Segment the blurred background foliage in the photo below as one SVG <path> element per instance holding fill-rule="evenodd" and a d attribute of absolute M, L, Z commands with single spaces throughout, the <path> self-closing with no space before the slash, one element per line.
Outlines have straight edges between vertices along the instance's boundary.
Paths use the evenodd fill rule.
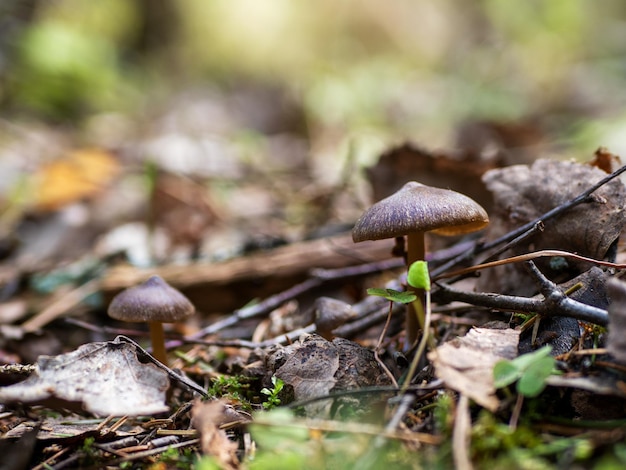
<path fill-rule="evenodd" d="M 392 2 L 370 0 L 320 1 L 190 0 L 183 2 L 156 0 L 89 2 L 79 0 L 5 0 L 0 7 L 0 97 L 4 117 L 14 121 L 24 118 L 80 126 L 91 116 L 113 112 L 145 120 L 174 94 L 186 89 L 231 90 L 250 83 L 281 89 L 303 108 L 306 130 L 315 148 L 315 137 L 340 136 L 373 143 L 372 152 L 393 141 L 409 138 L 430 147 L 451 146 L 455 125 L 468 119 L 523 120 L 540 121 L 566 150 L 587 156 L 597 145 L 607 145 L 616 153 L 626 149 L 623 141 L 626 70 L 626 4 L 618 0 L 606 0 L 599 5 L 583 0 L 526 1 L 486 0 L 473 2 L 400 0 Z"/>

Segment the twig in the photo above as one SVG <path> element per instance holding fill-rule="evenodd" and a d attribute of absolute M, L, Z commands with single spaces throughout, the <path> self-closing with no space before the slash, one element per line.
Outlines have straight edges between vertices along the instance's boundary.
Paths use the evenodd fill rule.
<path fill-rule="evenodd" d="M 208 393 L 203 388 L 187 377 L 179 374 L 152 357 L 150 354 L 137 343 L 131 339 L 121 335 L 120 335 L 115 338 L 114 342 L 125 342 L 133 345 L 141 355 L 149 360 L 155 365 L 166 372 L 171 378 L 203 396 L 205 398 L 209 398 Z"/>
<path fill-rule="evenodd" d="M 575 254 L 570 252 L 559 250 L 540 250 L 542 251 L 533 252 L 504 259 L 485 263 L 458 270 L 437 275 L 434 279 L 436 280 L 458 276 L 484 269 L 517 262 L 528 261 L 538 258 L 545 257 L 564 257 L 591 263 L 598 265 L 621 270 L 626 268 L 626 264 L 622 264 L 599 260 Z"/>
<path fill-rule="evenodd" d="M 90 295 L 99 291 L 99 279 L 93 279 L 74 289 L 64 295 L 44 309 L 37 315 L 22 324 L 21 328 L 25 332 L 33 332 L 38 330 L 60 316 L 64 314 L 79 304 Z"/>
<path fill-rule="evenodd" d="M 567 297 L 557 286 L 542 298 L 529 298 L 490 293 L 477 293 L 467 292 L 455 289 L 444 283 L 435 283 L 439 289 L 433 293 L 433 300 L 441 302 L 459 301 L 500 310 L 534 313 L 538 313 L 547 317 L 554 316 L 569 316 L 579 320 L 604 326 L 608 325 L 608 311 L 582 303 Z"/>
<path fill-rule="evenodd" d="M 167 349 L 178 347 L 183 344 L 185 340 L 195 340 L 218 332 L 243 320 L 264 315 L 286 302 L 314 289 L 321 286 L 326 282 L 342 278 L 363 276 L 383 269 L 387 269 L 395 264 L 395 260 L 386 262 L 368 263 L 363 266 L 332 269 L 316 269 L 311 271 L 312 277 L 284 291 L 269 297 L 263 301 L 253 305 L 236 310 L 229 316 L 206 327 L 180 341 L 171 341 L 166 344 Z"/>
<path fill-rule="evenodd" d="M 382 330 L 379 336 L 376 347 L 374 349 L 374 356 L 379 366 L 389 378 L 392 384 L 397 388 L 398 384 L 395 378 L 389 369 L 384 362 L 380 359 L 379 354 L 383 341 L 386 336 L 387 332 L 393 313 L 393 302 L 389 300 L 389 308 L 386 320 Z"/>
<path fill-rule="evenodd" d="M 177 443 L 165 445 L 148 450 L 134 453 L 127 456 L 123 458 L 117 459 L 107 462 L 107 465 L 110 466 L 118 465 L 124 462 L 137 460 L 154 455 L 162 453 L 170 449 L 175 449 L 179 448 L 192 446 L 196 445 L 200 442 L 200 438 L 196 438 Z"/>

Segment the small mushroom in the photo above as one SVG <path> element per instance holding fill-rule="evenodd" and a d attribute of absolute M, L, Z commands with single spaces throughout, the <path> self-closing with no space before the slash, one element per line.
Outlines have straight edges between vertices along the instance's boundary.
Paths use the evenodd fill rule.
<path fill-rule="evenodd" d="M 330 341 L 334 338 L 333 330 L 343 325 L 347 322 L 355 317 L 356 313 L 350 304 L 339 300 L 327 297 L 320 297 L 316 299 L 314 306 L 314 319 L 317 333 L 324 338 Z"/>
<path fill-rule="evenodd" d="M 153 356 L 167 366 L 167 359 L 163 327 L 162 323 L 168 323 L 177 322 L 191 316 L 195 311 L 193 304 L 179 291 L 168 284 L 160 277 L 155 275 L 151 277 L 142 284 L 126 289 L 113 298 L 108 309 L 108 315 L 115 319 L 130 322 L 149 322 Z"/>
<path fill-rule="evenodd" d="M 437 234 L 449 236 L 464 234 L 482 229 L 488 225 L 489 221 L 486 211 L 472 199 L 455 191 L 427 186 L 416 182 L 408 182 L 394 194 L 376 203 L 362 214 L 352 230 L 353 242 L 402 237 L 407 236 L 406 262 L 409 267 L 414 261 L 425 260 L 425 232 L 431 231 Z M 412 344 L 417 338 L 418 327 L 415 313 L 410 303 L 407 314 L 407 343 Z"/>

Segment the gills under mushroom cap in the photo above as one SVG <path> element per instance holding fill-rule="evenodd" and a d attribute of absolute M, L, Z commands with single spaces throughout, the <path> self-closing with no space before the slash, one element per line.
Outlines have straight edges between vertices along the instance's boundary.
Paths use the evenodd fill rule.
<path fill-rule="evenodd" d="M 127 289 L 118 294 L 109 305 L 108 312 L 109 316 L 116 319 L 129 322 L 177 322 L 193 314 L 195 309 L 192 303 L 180 292 L 168 284 L 158 276 L 153 276 L 141 284 Z"/>
<path fill-rule="evenodd" d="M 351 231 L 354 242 L 392 238 L 403 236 L 410 233 L 431 231 L 438 234 L 452 236 L 476 231 L 486 227 L 489 221 L 486 211 L 477 203 L 469 197 L 451 190 L 426 186 L 416 182 L 408 182 L 402 188 L 392 195 L 376 203 L 362 214 Z"/>

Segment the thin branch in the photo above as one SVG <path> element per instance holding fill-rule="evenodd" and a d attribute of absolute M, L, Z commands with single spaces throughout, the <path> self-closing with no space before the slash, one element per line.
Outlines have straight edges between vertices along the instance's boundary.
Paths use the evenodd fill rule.
<path fill-rule="evenodd" d="M 440 302 L 460 301 L 479 306 L 487 307 L 500 310 L 542 314 L 547 317 L 554 316 L 568 316 L 579 320 L 604 326 L 608 325 L 608 312 L 603 309 L 584 304 L 569 298 L 557 287 L 542 298 L 537 297 L 529 298 L 491 293 L 479 293 L 467 292 L 455 289 L 444 283 L 435 282 L 439 289 L 433 293 L 433 300 Z"/>
<path fill-rule="evenodd" d="M 533 252 L 504 259 L 485 263 L 454 271 L 443 274 L 433 277 L 435 280 L 454 277 L 470 273 L 484 269 L 518 262 L 527 261 L 543 257 L 564 257 L 621 270 L 626 269 L 626 264 L 622 264 L 609 262 L 586 257 L 569 252 L 560 250 L 540 250 L 542 251 Z"/>

